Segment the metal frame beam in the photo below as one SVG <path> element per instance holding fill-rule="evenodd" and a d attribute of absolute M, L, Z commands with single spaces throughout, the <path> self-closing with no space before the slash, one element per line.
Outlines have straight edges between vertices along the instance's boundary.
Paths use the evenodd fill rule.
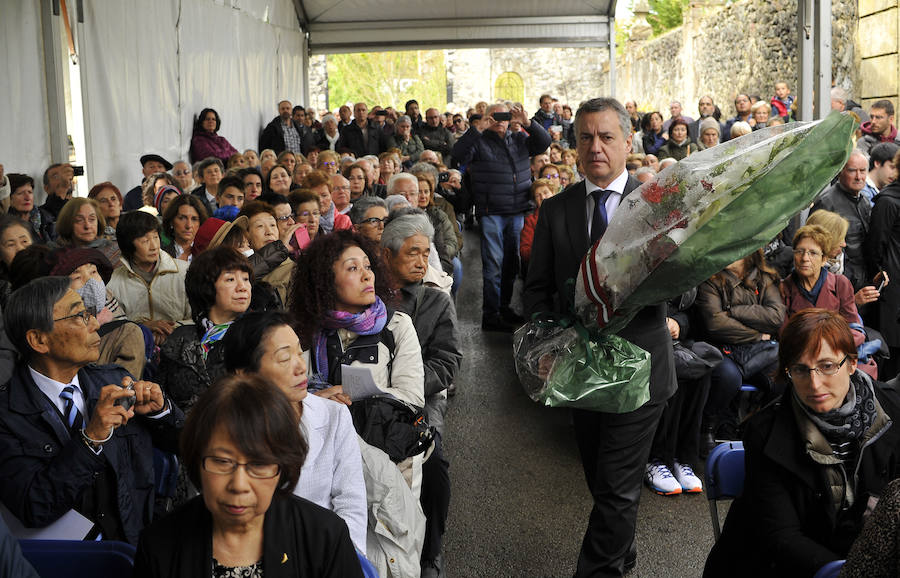
<path fill-rule="evenodd" d="M 64 78 L 63 66 L 66 66 L 62 55 L 59 4 L 52 0 L 41 0 L 41 15 L 45 87 L 47 98 L 47 113 L 50 157 L 52 163 L 59 163 L 68 162 L 68 132 L 66 120 Z"/>

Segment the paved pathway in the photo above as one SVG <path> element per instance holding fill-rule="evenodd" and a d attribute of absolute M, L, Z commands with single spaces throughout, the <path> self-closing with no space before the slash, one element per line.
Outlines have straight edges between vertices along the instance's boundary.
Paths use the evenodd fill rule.
<path fill-rule="evenodd" d="M 451 463 L 452 501 L 444 549 L 446 575 L 451 578 L 488 577 L 571 577 L 590 508 L 590 498 L 584 479 L 567 411 L 539 406 L 525 395 L 515 375 L 509 335 L 480 331 L 481 277 L 479 242 L 476 232 L 466 232 L 464 255 L 465 279 L 457 301 L 464 360 L 458 382 L 459 394 L 451 400 L 447 420 L 445 448 Z M 713 541 L 705 494 L 664 498 L 644 489 L 637 531 L 638 565 L 629 577 L 700 577 L 705 557 Z"/>

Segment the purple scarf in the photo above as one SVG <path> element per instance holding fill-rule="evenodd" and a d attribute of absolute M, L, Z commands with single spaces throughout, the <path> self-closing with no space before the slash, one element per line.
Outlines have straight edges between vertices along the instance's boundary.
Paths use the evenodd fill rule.
<path fill-rule="evenodd" d="M 373 335 L 381 332 L 387 321 L 387 310 L 382 300 L 376 296 L 375 303 L 362 312 L 357 314 L 333 310 L 326 312 L 322 323 L 323 327 L 315 336 L 315 355 L 317 370 L 323 385 L 327 382 L 330 374 L 329 369 L 327 347 L 327 339 L 339 329 L 345 329 L 360 335 Z"/>

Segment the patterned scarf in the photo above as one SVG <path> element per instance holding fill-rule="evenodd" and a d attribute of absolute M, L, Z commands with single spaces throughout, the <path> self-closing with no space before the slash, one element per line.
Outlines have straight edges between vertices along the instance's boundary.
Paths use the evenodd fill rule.
<path fill-rule="evenodd" d="M 813 423 L 822 433 L 830 444 L 842 443 L 861 439 L 871 426 L 876 417 L 875 399 L 873 385 L 870 377 L 858 369 L 850 378 L 850 387 L 845 401 L 842 406 L 823 413 L 814 412 L 798 397 L 796 389 L 792 388 L 794 398 Z"/>
<path fill-rule="evenodd" d="M 335 213 L 336 209 L 335 208 L 334 203 L 331 203 L 329 211 L 320 215 L 319 230 L 324 234 L 331 233 L 333 229 L 334 225 Z"/>
<path fill-rule="evenodd" d="M 322 324 L 323 328 L 315 336 L 315 356 L 318 374 L 325 383 L 330 375 L 328 362 L 327 341 L 328 337 L 335 334 L 338 329 L 345 329 L 359 335 L 373 335 L 381 332 L 387 321 L 387 310 L 382 300 L 376 296 L 375 303 L 362 312 L 358 314 L 332 310 L 325 313 Z"/>
<path fill-rule="evenodd" d="M 221 324 L 214 324 L 204 317 L 201 322 L 202 327 L 206 330 L 200 341 L 202 352 L 202 356 L 205 362 L 212 344 L 222 339 L 233 321 L 231 321 Z"/>

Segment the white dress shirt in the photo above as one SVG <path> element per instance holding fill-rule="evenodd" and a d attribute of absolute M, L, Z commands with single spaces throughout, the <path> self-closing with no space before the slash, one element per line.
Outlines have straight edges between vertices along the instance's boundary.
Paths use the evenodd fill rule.
<path fill-rule="evenodd" d="M 59 410 L 62 415 L 65 416 L 65 401 L 60 396 L 64 388 L 70 385 L 74 386 L 73 401 L 83 418 L 86 425 L 88 421 L 83 391 L 81 391 L 77 373 L 71 383 L 64 383 L 56 381 L 38 372 L 29 366 L 28 368 L 32 378 L 39 389 Z"/>
<path fill-rule="evenodd" d="M 588 237 L 590 237 L 591 233 L 595 202 L 591 192 L 600 189 L 610 191 L 615 191 L 606 198 L 605 204 L 607 219 L 607 223 L 611 222 L 614 213 L 619 205 L 629 176 L 627 170 L 623 170 L 623 172 L 610 183 L 607 187 L 603 188 L 598 186 L 593 183 L 586 177 L 584 181 L 586 190 L 586 205 L 587 229 Z"/>

